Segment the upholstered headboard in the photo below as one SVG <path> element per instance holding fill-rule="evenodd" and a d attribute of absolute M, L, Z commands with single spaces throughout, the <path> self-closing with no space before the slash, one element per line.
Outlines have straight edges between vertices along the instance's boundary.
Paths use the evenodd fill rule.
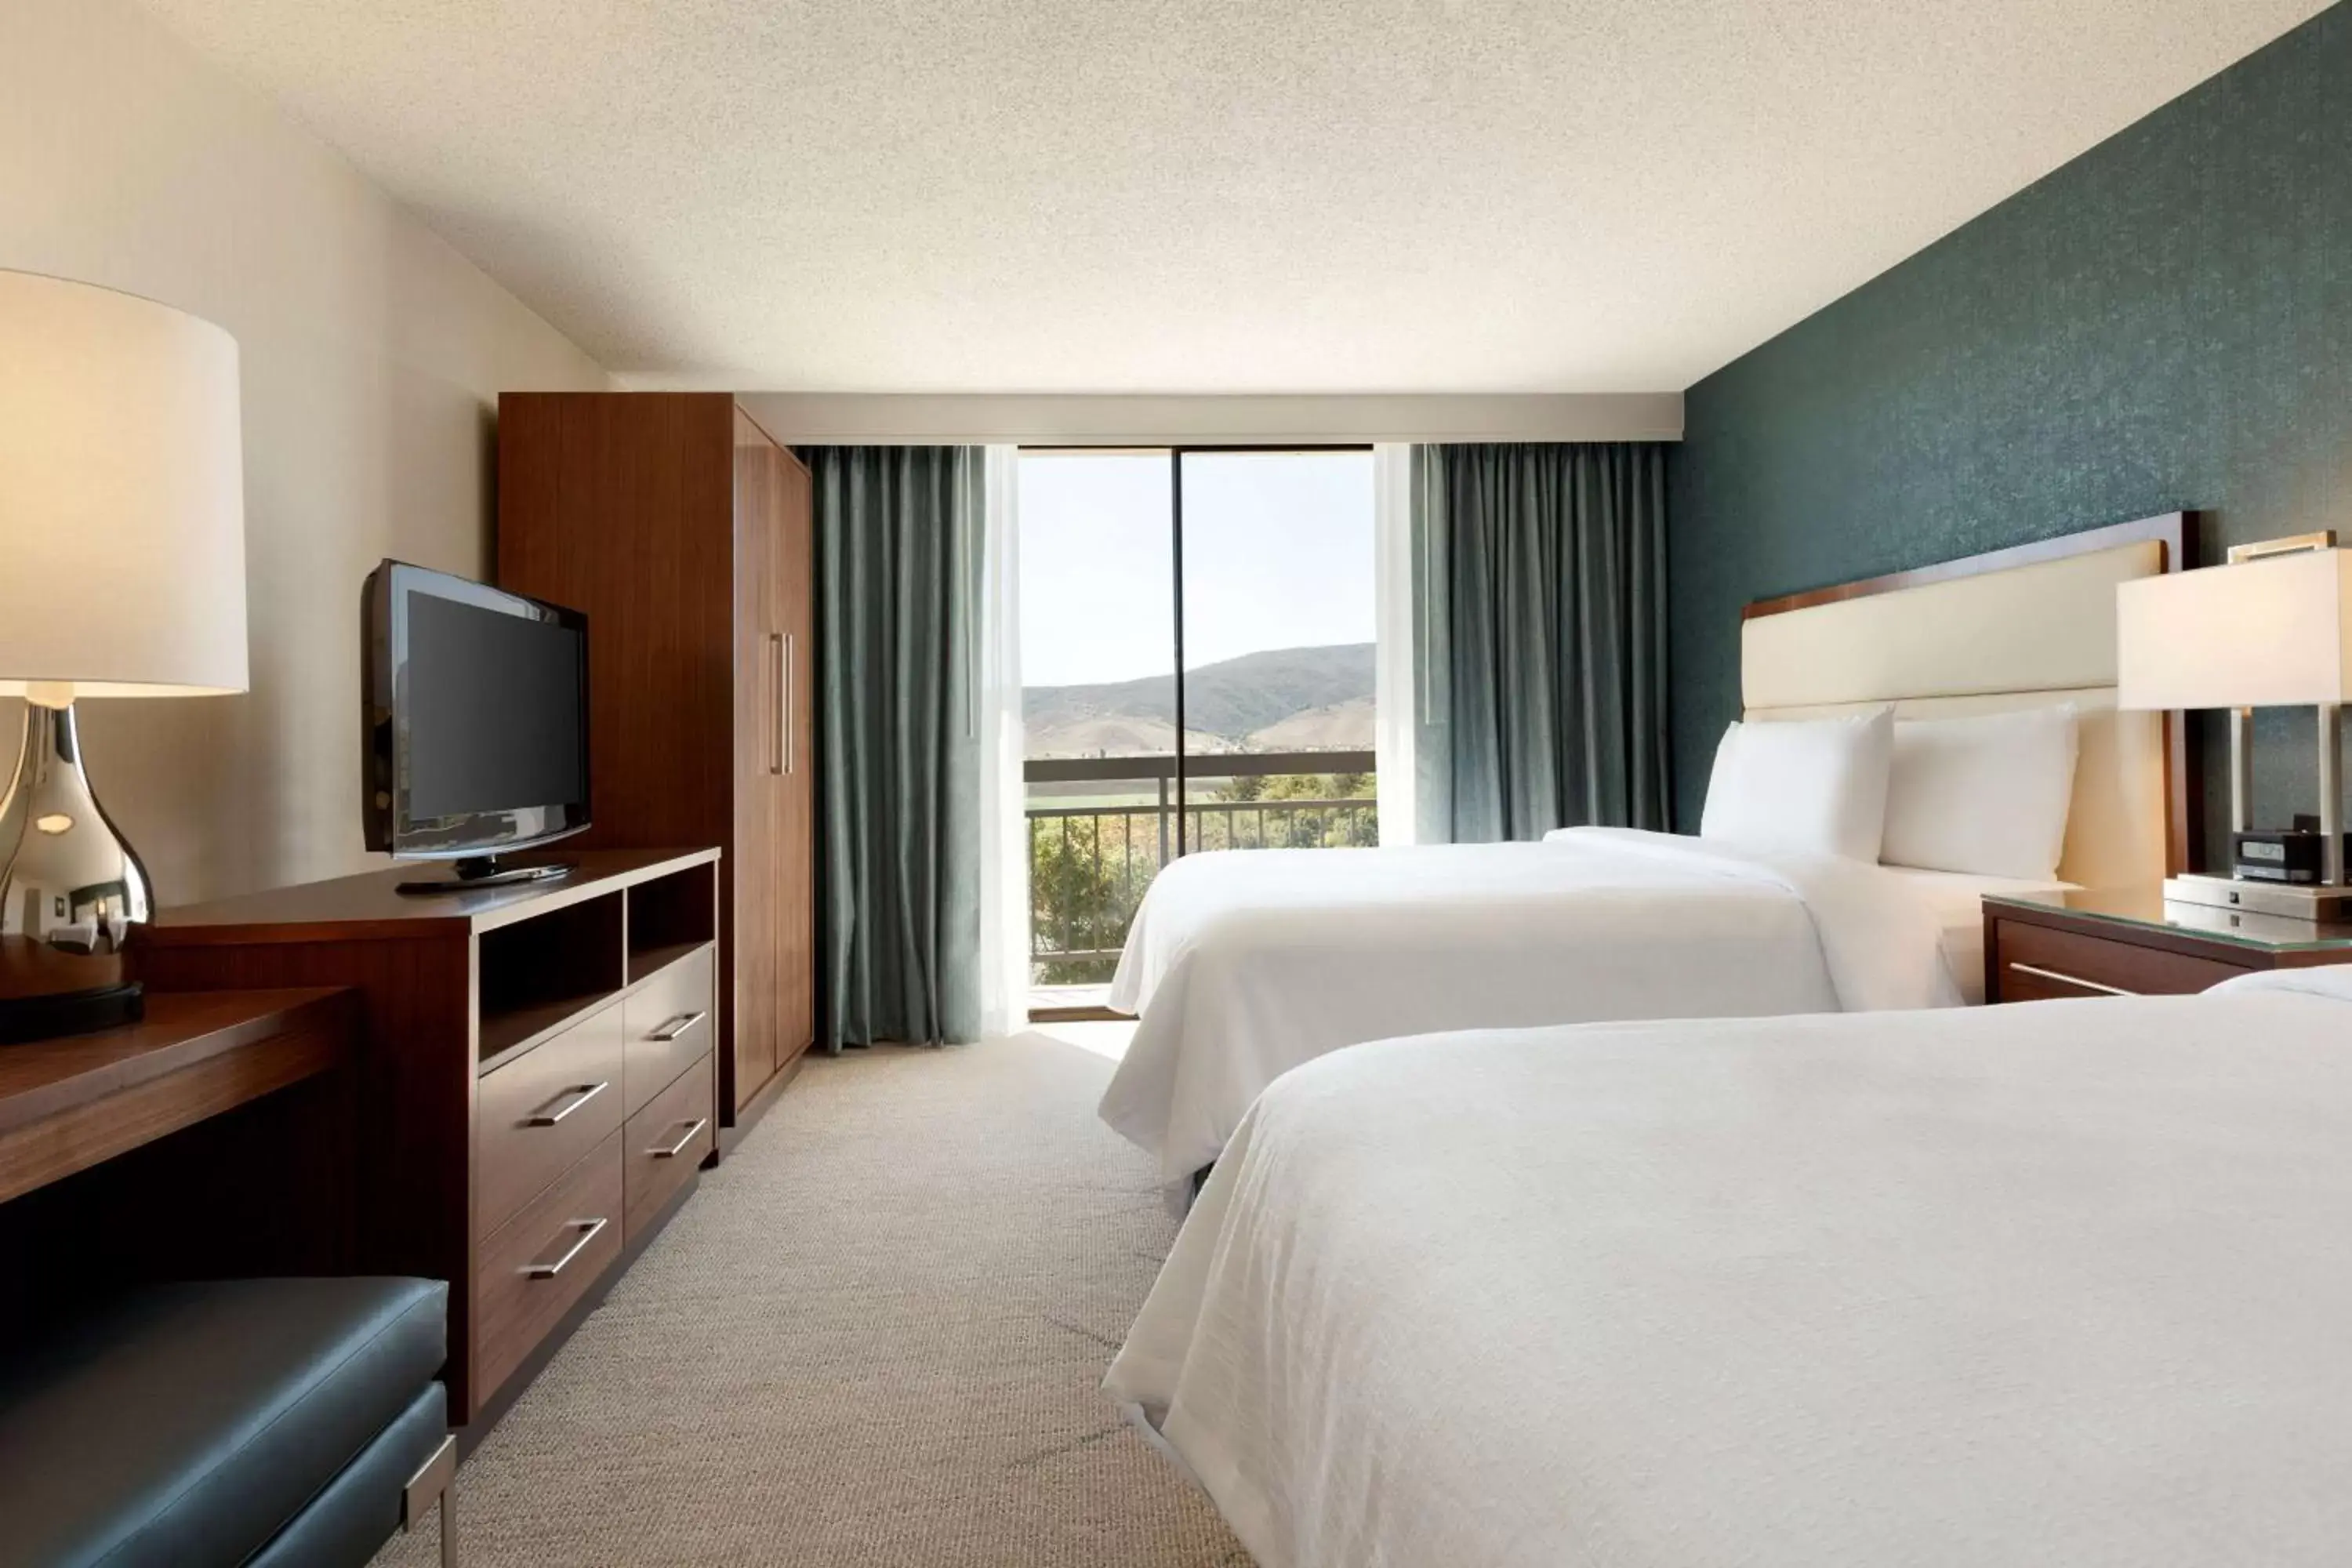
<path fill-rule="evenodd" d="M 2081 711 L 2081 748 L 2060 876 L 2089 888 L 2146 886 L 2187 867 L 2190 794 L 2196 779 L 2179 716 L 2116 710 L 2116 589 L 2120 582 L 2194 563 L 2194 515 L 2171 514 L 1904 573 L 1750 604 L 1742 625 L 1743 717 L 1752 721 L 1818 717 L 1892 704 L 1898 717 L 1949 716 L 2071 702 Z"/>

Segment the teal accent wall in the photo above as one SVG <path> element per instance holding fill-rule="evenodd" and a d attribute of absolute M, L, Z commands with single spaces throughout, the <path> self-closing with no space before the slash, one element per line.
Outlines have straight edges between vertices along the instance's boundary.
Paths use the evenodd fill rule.
<path fill-rule="evenodd" d="M 1695 828 L 1717 736 L 1738 710 L 1738 616 L 1747 601 L 2172 510 L 2203 511 L 2209 561 L 2228 544 L 2333 526 L 2352 544 L 2352 0 L 2346 0 L 1688 390 L 1685 439 L 1668 465 L 1675 820 Z M 2258 820 L 2313 808 L 2315 764 L 2309 718 L 2265 713 L 2258 719 Z M 2207 846 L 2219 852 L 2225 801 L 2220 715 L 2198 721 L 2208 735 Z"/>

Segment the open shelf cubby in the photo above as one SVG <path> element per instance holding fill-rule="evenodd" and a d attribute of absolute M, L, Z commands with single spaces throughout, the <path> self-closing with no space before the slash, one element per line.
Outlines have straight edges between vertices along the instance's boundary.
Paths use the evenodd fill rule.
<path fill-rule="evenodd" d="M 478 1059 L 484 1068 L 592 1012 L 619 994 L 626 983 L 623 942 L 624 891 L 617 890 L 484 932 L 478 938 L 479 1015 Z"/>
<path fill-rule="evenodd" d="M 716 939 L 715 866 L 705 863 L 637 884 L 627 890 L 627 980 L 633 984 Z"/>

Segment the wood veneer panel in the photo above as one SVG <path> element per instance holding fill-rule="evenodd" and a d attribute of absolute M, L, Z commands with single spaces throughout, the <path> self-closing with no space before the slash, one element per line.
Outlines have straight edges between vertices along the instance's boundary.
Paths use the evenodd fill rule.
<path fill-rule="evenodd" d="M 2164 571 L 2181 571 L 2196 564 L 2196 513 L 2176 512 L 2084 531 L 1952 560 L 1749 602 L 1741 609 L 1743 620 L 2101 552 L 2137 542 L 2154 542 L 2165 545 Z"/>
<path fill-rule="evenodd" d="M 724 395 L 504 394 L 500 401 L 499 584 L 583 611 L 589 619 L 592 828 L 576 841 L 590 847 L 726 841 L 726 754 L 712 744 L 727 732 L 733 672 L 728 640 L 731 498 L 725 475 L 732 404 Z"/>
<path fill-rule="evenodd" d="M 149 1080 L 87 1106 L 0 1134 L 0 1201 L 10 1199 L 332 1068 L 345 1047 L 340 1034 L 331 1029 L 277 1034 L 228 1055 L 215 1056 L 167 1078 Z"/>
<path fill-rule="evenodd" d="M 676 963 L 651 974 L 633 987 L 623 1005 L 625 1039 L 625 1111 L 636 1114 L 655 1094 L 674 1081 L 689 1062 L 710 1052 L 716 1033 L 710 1016 L 715 1010 L 714 956 L 709 943 L 683 952 Z M 657 1035 L 674 1029 L 675 1037 L 663 1040 Z M 680 1020 L 698 1017 L 697 1021 L 681 1026 Z"/>
<path fill-rule="evenodd" d="M 470 1184 L 474 1091 L 474 982 L 470 935 L 429 928 L 415 940 L 172 942 L 158 929 L 137 952 L 142 975 L 159 991 L 245 990 L 276 986 L 347 985 L 360 991 L 362 1025 L 354 1079 L 360 1113 L 357 1265 L 362 1272 L 412 1275 L 451 1281 L 449 1391 L 455 1420 L 464 1421 L 473 1410 L 471 1296 L 465 1287 L 472 1273 Z"/>
<path fill-rule="evenodd" d="M 0 1203 L 0 1343 L 86 1319 L 91 1305 L 129 1289 L 183 1279 L 344 1274 L 354 1271 L 354 1103 L 349 1071 L 339 1066 L 278 1087 Z M 255 1074 L 241 1087 L 258 1089 L 278 1075 Z M 343 1052 L 349 1052 L 348 1024 L 339 1021 Z"/>
<path fill-rule="evenodd" d="M 726 1120 L 751 1102 L 814 1037 L 816 1009 L 814 862 L 815 783 L 814 557 L 811 486 L 806 469 L 723 394 L 510 394 L 501 399 L 499 574 L 501 584 L 580 608 L 590 619 L 593 845 L 717 842 L 726 849 L 718 879 L 718 1096 Z"/>
<path fill-rule="evenodd" d="M 690 955 L 708 950 L 715 950 L 715 942 L 709 937 L 698 941 L 675 942 L 640 948 L 633 948 L 628 956 L 628 984 L 634 988 Z"/>
<path fill-rule="evenodd" d="M 468 1294 L 480 1326 L 477 1384 L 483 1397 L 497 1390 L 616 1259 L 624 1243 L 624 1185 L 620 1129 L 616 1130 L 481 1246 L 482 1268 Z M 533 1278 L 527 1270 L 533 1262 L 555 1264 L 581 1237 L 576 1226 L 599 1220 L 604 1222 L 553 1278 Z"/>
<path fill-rule="evenodd" d="M 446 1374 L 455 1421 L 473 1420 L 490 1384 L 479 1375 L 483 1340 L 476 1321 L 478 1268 L 473 1206 L 477 1180 L 478 1015 L 482 1000 L 477 949 L 523 951 L 531 942 L 515 925 L 544 916 L 599 952 L 584 954 L 617 990 L 624 967 L 623 889 L 713 864 L 715 851 L 611 850 L 584 854 L 583 875 L 554 887 L 403 900 L 389 889 L 404 872 L 393 871 L 168 912 L 142 935 L 136 952 L 141 974 L 158 990 L 205 992 L 278 986 L 353 986 L 362 1024 L 352 1079 L 360 1130 L 355 1267 L 362 1272 L 411 1274 L 451 1282 L 451 1357 Z M 337 909 L 357 917 L 341 925 L 329 917 Z"/>
<path fill-rule="evenodd" d="M 582 840 L 593 845 L 717 843 L 728 852 L 718 868 L 720 1057 L 731 1063 L 739 1011 L 747 1005 L 752 1051 L 772 1055 L 768 1010 L 758 1003 L 773 986 L 738 981 L 738 924 L 746 913 L 737 894 L 743 831 L 761 826 L 740 811 L 746 765 L 756 759 L 762 669 L 756 640 L 767 627 L 763 606 L 740 605 L 738 445 L 744 423 L 729 395 L 708 394 L 509 394 L 501 398 L 499 579 L 503 585 L 574 606 L 590 617 L 593 828 Z M 765 879 L 745 876 L 755 895 Z M 505 477 L 516 475 L 511 506 Z"/>
<path fill-rule="evenodd" d="M 2144 995 L 2191 994 L 2248 972 L 2250 966 L 2227 963 L 2207 957 L 2115 941 L 2097 935 L 2001 920 L 1991 947 L 2000 966 L 2000 994 L 2003 1000 L 2101 994 L 2100 986 Z M 2042 974 L 2019 971 L 2020 963 Z"/>
<path fill-rule="evenodd" d="M 574 1025 L 607 1003 L 617 1001 L 625 984 L 625 891 L 613 888 L 530 920 L 514 922 L 479 935 L 476 944 L 478 1061 L 482 1068 Z"/>
<path fill-rule="evenodd" d="M 629 889 L 627 923 L 629 978 L 632 984 L 697 947 L 713 943 L 718 936 L 714 868 L 704 866 L 643 882 Z"/>
<path fill-rule="evenodd" d="M 815 864 L 817 773 L 814 542 L 812 476 L 794 455 L 781 451 L 782 503 L 778 520 L 777 576 L 781 626 L 801 654 L 793 662 L 793 763 L 784 774 L 776 868 L 777 983 L 777 1068 L 788 1067 L 814 1040 L 816 1024 L 816 951 Z"/>
<path fill-rule="evenodd" d="M 731 882 L 732 941 L 721 952 L 720 994 L 727 1025 L 719 1034 L 719 1102 L 731 1118 L 774 1072 L 777 1056 L 779 923 L 776 877 L 787 738 L 783 726 L 785 659 L 777 578 L 782 489 L 779 450 L 739 411 L 734 423 L 735 658 L 744 678 L 738 684 L 732 746 L 733 808 L 736 839 Z"/>
<path fill-rule="evenodd" d="M 400 894 L 396 884 L 420 876 L 415 868 L 388 869 L 164 910 L 139 938 L 145 949 L 217 943 L 278 942 L 298 940 L 421 939 L 489 931 L 612 894 L 615 890 L 712 861 L 712 850 L 667 847 L 577 850 L 568 843 L 553 852 L 516 857 L 518 863 L 560 859 L 578 864 L 577 874 L 562 881 L 416 896 Z"/>
<path fill-rule="evenodd" d="M 625 1215 L 625 1239 L 633 1240 L 692 1175 L 715 1145 L 711 1062 L 708 1054 L 694 1058 L 683 1071 L 627 1121 L 622 1148 Z"/>
<path fill-rule="evenodd" d="M 617 998 L 602 1011 L 480 1079 L 477 1107 L 475 1228 L 479 1236 L 496 1230 L 586 1152 L 619 1128 L 625 1120 L 623 1004 Z"/>
<path fill-rule="evenodd" d="M 0 1049 L 0 1133 L 85 1106 L 111 1095 L 284 1032 L 348 1021 L 349 1000 L 337 1001 L 331 988 L 153 995 L 148 1001 L 146 1018 L 138 1024 L 97 1033 L 15 1044 Z"/>
<path fill-rule="evenodd" d="M 144 1023 L 96 1035 L 12 1046 L 0 1054 L 0 1203 L 30 1192 L 338 1066 L 349 1053 L 352 1019 L 348 999 L 332 991 L 268 991 L 196 998 L 154 997 Z"/>

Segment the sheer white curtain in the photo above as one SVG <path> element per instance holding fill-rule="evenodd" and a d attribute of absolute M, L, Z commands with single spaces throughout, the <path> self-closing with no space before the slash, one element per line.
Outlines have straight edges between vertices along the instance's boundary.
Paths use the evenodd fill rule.
<path fill-rule="evenodd" d="M 982 1030 L 986 1037 L 1011 1033 L 1027 1025 L 1029 896 L 1020 658 L 1018 515 L 1018 447 L 992 444 L 984 454 L 985 521 L 979 670 L 981 759 L 981 895 Z"/>
<path fill-rule="evenodd" d="M 1384 442 L 1374 447 L 1376 648 L 1376 752 L 1379 842 L 1384 846 L 1412 845 L 1416 836 L 1416 703 L 1412 510 L 1412 446 Z"/>

